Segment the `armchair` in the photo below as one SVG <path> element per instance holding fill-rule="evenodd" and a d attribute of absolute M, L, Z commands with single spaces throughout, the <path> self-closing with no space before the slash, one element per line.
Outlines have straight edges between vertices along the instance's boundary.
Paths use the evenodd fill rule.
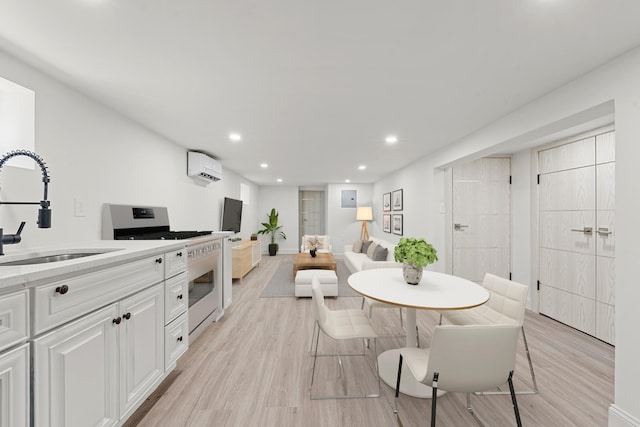
<path fill-rule="evenodd" d="M 312 249 L 311 243 L 316 242 L 318 246 L 317 247 L 317 252 L 322 253 L 328 253 L 332 252 L 332 246 L 330 242 L 330 236 L 326 235 L 303 235 L 301 242 L 300 252 L 306 252 Z"/>

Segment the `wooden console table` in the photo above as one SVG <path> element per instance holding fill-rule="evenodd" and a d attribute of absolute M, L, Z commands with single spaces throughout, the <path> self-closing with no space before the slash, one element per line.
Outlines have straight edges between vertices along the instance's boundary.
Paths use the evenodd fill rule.
<path fill-rule="evenodd" d="M 232 279 L 239 279 L 242 284 L 242 278 L 257 265 L 261 262 L 261 242 L 258 240 L 244 240 L 239 244 L 232 247 Z"/>

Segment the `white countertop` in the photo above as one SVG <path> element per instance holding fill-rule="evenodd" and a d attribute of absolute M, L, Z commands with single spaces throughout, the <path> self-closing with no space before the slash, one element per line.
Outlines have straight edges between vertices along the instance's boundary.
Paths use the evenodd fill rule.
<path fill-rule="evenodd" d="M 184 248 L 191 240 L 101 240 L 97 241 L 60 244 L 55 246 L 38 248 L 14 252 L 9 255 L 0 256 L 0 290 L 17 289 L 42 283 L 63 276 L 81 274 L 129 261 Z M 2 263 L 21 259 L 58 254 L 83 252 L 87 253 L 105 251 L 109 252 L 69 260 L 38 264 L 10 266 L 3 266 Z"/>

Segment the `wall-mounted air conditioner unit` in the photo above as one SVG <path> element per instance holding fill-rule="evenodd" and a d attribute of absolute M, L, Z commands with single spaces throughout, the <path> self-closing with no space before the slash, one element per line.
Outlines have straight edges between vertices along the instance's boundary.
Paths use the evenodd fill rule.
<path fill-rule="evenodd" d="M 187 171 L 188 176 L 208 182 L 212 182 L 219 181 L 222 177 L 222 167 L 219 161 L 203 153 L 195 152 L 188 152 Z"/>

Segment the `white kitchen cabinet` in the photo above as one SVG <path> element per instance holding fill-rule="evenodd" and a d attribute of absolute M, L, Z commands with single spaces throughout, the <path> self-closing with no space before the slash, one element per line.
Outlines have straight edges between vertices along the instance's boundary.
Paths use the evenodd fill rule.
<path fill-rule="evenodd" d="M 187 268 L 187 254 L 186 249 L 181 249 L 165 254 L 165 278 L 169 278 L 186 270 Z"/>
<path fill-rule="evenodd" d="M 127 417 L 139 406 L 162 378 L 164 373 L 164 288 L 161 283 L 126 299 L 119 304 L 119 315 L 122 319 L 119 329 L 120 355 L 120 417 Z"/>
<path fill-rule="evenodd" d="M 168 371 L 174 368 L 179 357 L 187 351 L 189 346 L 189 335 L 188 312 L 184 312 L 184 313 L 165 327 L 165 369 Z"/>
<path fill-rule="evenodd" d="M 0 297 L 0 351 L 22 342 L 26 342 L 28 335 L 28 295 L 27 290 L 23 290 Z"/>
<path fill-rule="evenodd" d="M 77 427 L 118 425 L 119 419 L 117 386 L 118 380 L 118 341 L 117 336 L 119 328 L 115 321 L 118 317 L 118 304 L 114 303 L 69 324 L 55 330 L 35 340 L 33 344 L 33 389 L 34 425 L 40 427 Z"/>
<path fill-rule="evenodd" d="M 4 427 L 25 426 L 29 425 L 29 351 L 27 343 L 5 352 L 0 355 L 0 427 Z"/>
<path fill-rule="evenodd" d="M 116 425 L 134 411 L 160 382 L 164 374 L 164 293 L 163 284 L 159 283 L 134 295 L 81 318 L 34 340 L 34 403 L 35 425 L 40 426 L 80 427 L 97 425 L 104 426 Z"/>
<path fill-rule="evenodd" d="M 167 324 L 185 312 L 188 308 L 188 284 L 187 273 L 183 271 L 182 273 L 178 275 L 166 280 L 165 285 L 165 323 Z"/>

